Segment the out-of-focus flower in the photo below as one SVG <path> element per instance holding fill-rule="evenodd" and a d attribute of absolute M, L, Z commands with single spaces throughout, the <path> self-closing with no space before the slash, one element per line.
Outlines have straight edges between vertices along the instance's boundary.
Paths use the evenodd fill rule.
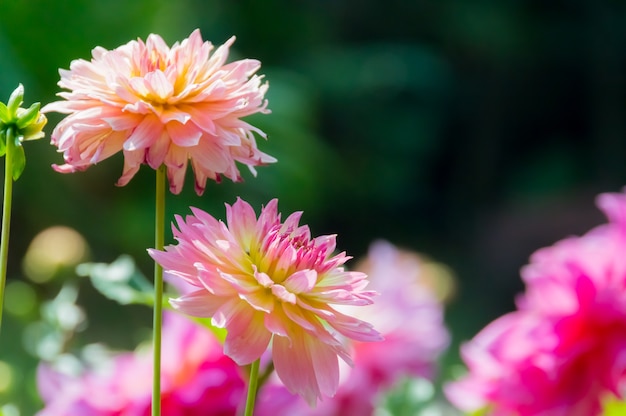
<path fill-rule="evenodd" d="M 47 121 L 46 117 L 40 112 L 40 103 L 34 103 L 28 109 L 22 108 L 24 93 L 24 88 L 20 83 L 17 88 L 13 91 L 6 105 L 0 101 L 0 157 L 5 154 L 8 146 L 11 146 L 13 155 L 12 166 L 12 174 L 13 180 L 17 180 L 23 171 L 25 166 L 25 158 L 24 151 L 21 145 L 23 141 L 34 140 L 44 137 L 43 128 Z"/>
<path fill-rule="evenodd" d="M 228 329 L 223 350 L 240 365 L 246 365 L 260 358 L 271 343 L 273 361 L 277 374 L 292 393 L 301 395 L 312 405 L 321 397 L 335 395 L 339 376 L 339 357 L 351 364 L 351 359 L 339 335 L 361 341 L 380 341 L 380 335 L 370 324 L 340 312 L 331 305 L 371 305 L 374 292 L 363 290 L 367 284 L 365 273 L 344 271 L 343 265 L 350 258 L 344 253 L 334 255 L 335 235 L 311 238 L 309 227 L 298 225 L 302 212 L 293 213 L 282 223 L 275 199 L 269 202 L 258 217 L 248 203 L 239 199 L 231 206 L 227 205 L 227 225 L 204 212 L 192 207 L 193 214 L 184 219 L 178 215 L 173 233 L 179 244 L 166 247 L 164 251 L 149 250 L 150 254 L 164 269 L 164 274 L 171 279 L 180 278 L 197 289 L 171 301 L 174 307 L 187 314 L 200 317 L 211 317 L 215 326 Z"/>
<path fill-rule="evenodd" d="M 208 330 L 192 323 L 187 318 L 171 313 L 165 316 L 163 331 L 163 357 L 161 379 L 163 415 L 172 416 L 234 416 L 244 396 L 245 384 L 240 375 L 238 367 L 231 359 L 222 354 L 222 346 Z M 152 364 L 150 351 L 139 351 L 134 353 L 122 353 L 79 375 L 67 375 L 46 364 L 39 365 L 38 374 L 38 388 L 46 406 L 36 416 L 146 416 L 150 415 L 152 384 Z"/>
<path fill-rule="evenodd" d="M 290 394 L 279 380 L 274 379 L 260 391 L 256 412 L 261 416 L 297 415 L 326 416 L 357 415 L 372 415 L 382 394 L 406 377 L 419 377 L 433 380 L 437 360 L 448 344 L 449 337 L 443 321 L 443 307 L 429 284 L 438 277 L 425 275 L 425 261 L 416 254 L 398 249 L 387 241 L 377 241 L 371 245 L 367 258 L 356 266 L 357 270 L 368 273 L 371 288 L 380 293 L 374 304 L 359 308 L 345 307 L 343 311 L 374 324 L 384 337 L 384 341 L 376 343 L 351 342 L 355 367 L 341 366 L 341 380 L 337 394 L 333 399 L 324 401 L 313 409 L 307 409 L 306 404 L 299 398 Z"/>
<path fill-rule="evenodd" d="M 200 32 L 196 30 L 186 39 L 169 48 L 159 35 L 150 34 L 145 43 L 141 40 L 133 41 L 110 51 L 98 46 L 92 52 L 92 61 L 76 60 L 71 63 L 70 70 L 61 70 L 59 86 L 72 91 L 58 93 L 64 100 L 45 105 L 43 111 L 69 114 L 52 132 L 52 142 L 64 155 L 65 165 L 53 167 L 63 173 L 84 170 L 122 150 L 124 154 L 124 172 L 118 182 L 120 186 L 127 184 L 144 163 L 155 169 L 166 164 L 171 192 L 179 193 L 182 189 L 189 159 L 195 174 L 195 188 L 198 195 L 203 192 L 207 179 L 219 180 L 221 174 L 237 182 L 241 177 L 235 162 L 246 164 L 254 174 L 254 166 L 276 161 L 257 149 L 254 132 L 265 138 L 264 132 L 240 119 L 251 114 L 269 112 L 264 96 L 269 86 L 256 73 L 261 65 L 258 60 L 246 59 L 226 64 L 229 50 L 235 39 L 231 38 L 212 53 L 213 45 L 202 40 Z"/>
<path fill-rule="evenodd" d="M 461 409 L 469 411 L 485 407 L 489 409 L 488 414 L 500 415 L 592 416 L 602 414 L 602 401 L 610 397 L 623 399 L 626 387 L 626 194 L 603 194 L 598 197 L 598 204 L 611 221 L 594 229 L 583 236 L 563 240 L 550 247 L 539 250 L 532 255 L 530 264 L 522 269 L 522 276 L 527 286 L 525 294 L 518 300 L 518 310 L 502 317 L 490 324 L 461 350 L 469 370 L 468 376 L 448 386 L 448 397 Z"/>

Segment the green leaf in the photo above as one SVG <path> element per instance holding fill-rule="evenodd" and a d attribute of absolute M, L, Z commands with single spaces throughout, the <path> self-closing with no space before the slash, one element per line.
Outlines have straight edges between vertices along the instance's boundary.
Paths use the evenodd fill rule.
<path fill-rule="evenodd" d="M 14 140 L 10 140 L 10 135 L 7 139 L 7 145 L 11 146 L 12 158 L 12 175 L 14 182 L 20 177 L 24 170 L 26 162 L 24 149 L 21 145 L 20 137 L 16 137 Z"/>
<path fill-rule="evenodd" d="M 19 84 L 18 86 L 12 93 L 7 104 L 8 111 L 11 118 L 13 118 L 16 114 L 18 109 L 23 102 L 24 88 L 22 84 Z"/>
<path fill-rule="evenodd" d="M 137 268 L 132 258 L 126 255 L 122 255 L 111 264 L 103 263 L 85 263 L 77 266 L 76 273 L 81 276 L 89 277 L 93 285 L 102 295 L 123 305 L 132 304 L 141 304 L 153 306 L 153 286 Z"/>
<path fill-rule="evenodd" d="M 603 413 L 604 416 L 619 416 L 626 415 L 626 402 L 618 400 L 614 397 L 610 397 L 610 399 L 604 400 Z"/>
<path fill-rule="evenodd" d="M 219 328 L 214 326 L 211 321 L 211 318 L 204 318 L 192 317 L 195 322 L 205 327 L 211 331 L 216 337 L 219 341 L 223 343 L 225 339 L 227 334 L 227 330 L 223 328 Z M 171 308 L 171 307 L 168 301 L 168 307 Z"/>
<path fill-rule="evenodd" d="M 6 151 L 6 130 L 2 129 L 4 130 L 0 130 L 0 157 L 5 155 Z"/>
<path fill-rule="evenodd" d="M 38 117 L 39 117 L 40 103 L 34 103 L 26 110 L 22 110 L 18 111 L 19 115 L 18 114 L 17 126 L 20 130 L 27 126 L 37 121 Z"/>
<path fill-rule="evenodd" d="M 468 416 L 486 416 L 490 410 L 490 407 L 488 406 L 485 407 L 469 414 Z"/>
<path fill-rule="evenodd" d="M 0 122 L 2 122 L 6 124 L 8 124 L 11 122 L 10 118 L 10 114 L 8 109 L 6 105 L 2 102 L 0 102 Z"/>

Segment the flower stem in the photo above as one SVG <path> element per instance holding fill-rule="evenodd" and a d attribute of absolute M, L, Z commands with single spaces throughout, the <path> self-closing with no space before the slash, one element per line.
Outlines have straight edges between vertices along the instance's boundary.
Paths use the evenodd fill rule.
<path fill-rule="evenodd" d="M 8 142 L 15 140 L 13 128 L 9 127 L 6 132 L 5 176 L 4 187 L 2 221 L 2 226 L 0 238 L 0 325 L 0 329 L 2 324 L 2 317 L 6 279 L 7 274 L 8 254 L 10 226 L 11 215 L 12 195 L 13 180 L 12 151 L 13 146 Z"/>
<path fill-rule="evenodd" d="M 260 362 L 260 358 L 250 365 L 250 370 L 248 388 L 247 396 L 246 401 L 246 406 L 244 416 L 252 416 L 253 414 L 258 383 L 258 377 Z"/>
<path fill-rule="evenodd" d="M 272 374 L 274 370 L 274 365 L 273 361 L 271 361 L 266 368 L 263 373 L 258 376 L 258 382 L 257 389 L 259 389 L 262 387 Z"/>
<path fill-rule="evenodd" d="M 161 382 L 160 378 L 161 368 L 161 344 L 163 281 L 163 268 L 155 261 L 154 276 L 154 294 L 155 298 L 153 320 L 153 381 L 152 404 L 152 416 L 161 416 Z M 155 217 L 155 250 L 163 250 L 164 245 L 165 199 L 166 171 L 165 165 L 161 165 L 156 171 Z"/>

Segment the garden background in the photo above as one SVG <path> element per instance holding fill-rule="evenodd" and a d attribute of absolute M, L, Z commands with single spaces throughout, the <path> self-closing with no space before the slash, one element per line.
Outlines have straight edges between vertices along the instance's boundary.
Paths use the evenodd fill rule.
<path fill-rule="evenodd" d="M 455 280 L 456 290 L 445 308 L 453 343 L 442 363 L 441 378 L 450 378 L 459 362 L 458 345 L 496 317 L 514 308 L 514 296 L 523 289 L 517 272 L 533 251 L 571 234 L 579 234 L 603 221 L 592 200 L 597 193 L 620 190 L 626 183 L 626 3 L 618 1 L 389 0 L 385 1 L 312 0 L 220 1 L 181 0 L 17 1 L 0 0 L 0 100 L 5 101 L 20 81 L 26 87 L 25 103 L 55 101 L 59 68 L 69 68 L 71 59 L 88 59 L 95 45 L 109 49 L 156 32 L 172 45 L 199 27 L 204 38 L 219 46 L 233 34 L 237 36 L 231 59 L 250 57 L 261 60 L 270 88 L 267 94 L 272 115 L 254 117 L 252 123 L 268 133 L 269 141 L 259 140 L 259 149 L 279 159 L 277 164 L 259 168 L 257 178 L 244 171 L 244 184 L 209 183 L 202 198 L 194 194 L 191 174 L 180 196 L 167 195 L 167 220 L 195 205 L 223 219 L 225 202 L 232 203 L 239 194 L 257 208 L 277 196 L 281 212 L 304 211 L 303 222 L 309 224 L 314 235 L 338 233 L 338 247 L 357 258 L 364 256 L 371 241 L 381 238 L 420 253 L 448 267 Z M 46 139 L 25 144 L 27 168 L 15 186 L 6 306 L 0 349 L 0 403 L 15 402 L 27 416 L 40 407 L 34 383 L 34 372 L 45 335 L 40 309 L 70 282 L 79 288 L 77 302 L 89 321 L 65 346 L 102 342 L 114 348 L 131 349 L 148 337 L 152 312 L 143 306 L 121 306 L 97 293 L 86 278 L 75 275 L 76 261 L 112 262 L 121 254 L 130 254 L 144 273 L 151 276 L 152 263 L 145 250 L 153 245 L 154 173 L 145 167 L 125 188 L 113 186 L 123 169 L 121 154 L 80 174 L 62 175 L 49 168 L 63 158 L 49 142 L 49 133 L 62 116 L 50 113 Z M 57 227 L 33 245 L 36 235 L 53 226 L 66 226 L 80 233 L 83 240 L 70 238 Z"/>

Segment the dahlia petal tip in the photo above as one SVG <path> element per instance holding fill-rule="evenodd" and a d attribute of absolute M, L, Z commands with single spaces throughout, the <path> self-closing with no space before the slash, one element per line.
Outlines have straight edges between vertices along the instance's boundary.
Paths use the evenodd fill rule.
<path fill-rule="evenodd" d="M 61 165 L 53 164 L 52 167 L 56 172 L 63 173 L 73 173 L 79 171 L 80 169 L 75 166 L 68 164 Z"/>

